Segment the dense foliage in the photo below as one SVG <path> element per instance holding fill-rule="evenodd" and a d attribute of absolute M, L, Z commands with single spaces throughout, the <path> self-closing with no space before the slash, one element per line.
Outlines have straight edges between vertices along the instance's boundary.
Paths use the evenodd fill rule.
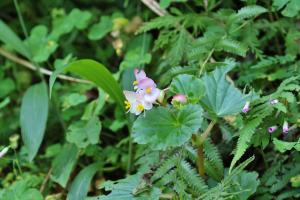
<path fill-rule="evenodd" d="M 300 0 L 169 0 L 115 1 L 111 0 L 95 1 L 88 0 L 78 1 L 47 0 L 35 1 L 1 0 L 0 6 L 0 200 L 139 200 L 178 199 L 220 200 L 224 199 L 243 200 L 300 199 L 300 83 L 300 20 Z"/>

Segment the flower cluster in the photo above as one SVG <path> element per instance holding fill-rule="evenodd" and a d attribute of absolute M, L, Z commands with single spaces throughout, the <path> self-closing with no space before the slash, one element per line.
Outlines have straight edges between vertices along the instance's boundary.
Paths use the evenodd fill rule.
<path fill-rule="evenodd" d="M 287 120 L 286 122 L 285 120 L 282 126 L 282 131 L 285 135 L 286 134 L 289 132 L 289 128 Z M 244 106 L 242 110 L 243 113 L 245 113 L 249 112 L 250 108 L 250 103 L 251 102 L 247 101 Z M 278 128 L 278 126 L 276 125 L 272 126 L 267 128 L 269 129 L 267 129 L 269 133 L 271 133 L 275 132 Z M 274 106 L 275 105 L 280 102 L 279 101 L 278 99 L 273 99 L 271 100 L 270 101 L 270 105 Z"/>
<path fill-rule="evenodd" d="M 137 115 L 141 114 L 144 110 L 149 110 L 153 107 L 153 103 L 156 101 L 159 96 L 161 91 L 157 88 L 155 83 L 152 79 L 147 77 L 145 72 L 142 70 L 134 69 L 134 74 L 136 79 L 133 83 L 135 91 L 124 91 L 124 94 L 126 98 L 125 104 L 125 108 L 131 113 Z"/>

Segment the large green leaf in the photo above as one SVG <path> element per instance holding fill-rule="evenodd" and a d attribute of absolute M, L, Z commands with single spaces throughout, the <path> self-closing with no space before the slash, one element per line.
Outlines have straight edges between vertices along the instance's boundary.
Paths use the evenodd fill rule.
<path fill-rule="evenodd" d="M 64 71 L 69 71 L 74 73 L 85 78 L 86 79 L 94 83 L 101 88 L 107 93 L 123 108 L 124 108 L 124 96 L 122 91 L 118 83 L 104 65 L 93 60 L 89 59 L 83 59 L 71 63 L 63 68 L 57 71 L 50 77 L 50 81 L 49 85 L 50 89 L 50 97 L 51 95 L 51 91 L 58 74 Z"/>
<path fill-rule="evenodd" d="M 227 67 L 225 67 L 215 69 L 211 74 L 205 74 L 202 79 L 204 82 L 206 93 L 205 97 L 201 101 L 205 107 L 211 111 L 211 112 L 219 117 L 235 114 L 241 112 L 242 109 L 246 101 L 246 97 L 235 87 L 227 81 L 225 77 L 226 73 L 231 69 Z"/>
<path fill-rule="evenodd" d="M 255 193 L 258 186 L 260 182 L 258 179 L 258 173 L 254 171 L 255 172 L 250 172 L 242 171 L 242 172 L 233 177 L 232 179 L 235 184 L 233 184 L 230 188 L 230 192 L 234 193 L 236 194 L 234 200 L 243 200 L 248 199 L 251 195 Z"/>
<path fill-rule="evenodd" d="M 205 94 L 205 90 L 203 82 L 198 78 L 192 75 L 182 74 L 184 75 L 179 75 L 175 77 L 171 83 L 170 87 L 170 91 L 171 91 L 176 94 L 182 94 L 186 95 L 189 99 L 189 100 L 196 101 L 200 100 L 204 95 Z"/>
<path fill-rule="evenodd" d="M 71 186 L 67 198 L 67 200 L 84 200 L 86 197 L 90 183 L 93 177 L 99 168 L 99 163 L 95 163 L 86 167 L 82 170 L 80 172 L 76 177 Z"/>
<path fill-rule="evenodd" d="M 23 141 L 28 151 L 29 160 L 31 161 L 35 157 L 43 139 L 46 126 L 47 119 L 48 113 L 48 96 L 47 87 L 45 83 L 40 83 L 32 86 L 26 91 L 22 101 L 20 117 L 20 120 L 22 136 Z"/>
<path fill-rule="evenodd" d="M 179 146 L 183 144 L 189 140 L 193 133 L 194 133 L 200 128 L 202 121 L 202 108 L 198 105 L 188 105 L 179 110 L 171 110 L 167 108 L 161 107 L 155 108 L 150 111 L 146 113 L 146 116 L 141 115 L 134 123 L 133 128 L 133 133 L 134 141 L 140 144 L 147 144 L 153 149 L 160 150 L 164 150 L 170 147 L 174 147 Z"/>
<path fill-rule="evenodd" d="M 0 21 L 0 40 L 11 47 L 19 53 L 29 59 L 31 57 L 27 47 L 21 40 L 14 32 L 14 31 L 1 20 Z"/>
<path fill-rule="evenodd" d="M 63 187 L 67 186 L 66 185 L 70 175 L 76 163 L 79 151 L 79 150 L 75 145 L 71 144 L 66 144 L 60 153 L 57 155 L 53 161 L 52 166 L 52 177 L 51 175 L 52 180 L 53 180 L 58 183 Z"/>

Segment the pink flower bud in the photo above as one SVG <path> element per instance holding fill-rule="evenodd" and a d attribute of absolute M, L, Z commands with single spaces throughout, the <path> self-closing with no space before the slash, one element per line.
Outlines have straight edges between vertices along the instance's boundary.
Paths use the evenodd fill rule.
<path fill-rule="evenodd" d="M 250 102 L 248 101 L 247 100 L 242 110 L 243 113 L 247 113 L 250 109 Z"/>
<path fill-rule="evenodd" d="M 287 121 L 284 121 L 282 129 L 283 133 L 288 133 L 289 130 L 288 123 Z"/>
<path fill-rule="evenodd" d="M 187 102 L 186 96 L 182 94 L 178 94 L 174 96 L 173 95 L 172 101 L 171 101 L 173 105 L 174 102 L 178 102 L 183 103 L 183 104 Z"/>
<path fill-rule="evenodd" d="M 277 130 L 278 126 L 272 126 L 268 128 L 268 132 L 271 133 L 272 133 Z"/>

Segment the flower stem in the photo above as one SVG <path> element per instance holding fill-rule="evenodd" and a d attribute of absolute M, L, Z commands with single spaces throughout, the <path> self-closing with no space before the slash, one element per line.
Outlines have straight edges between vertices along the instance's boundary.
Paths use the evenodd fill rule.
<path fill-rule="evenodd" d="M 207 57 L 203 63 L 202 63 L 198 74 L 199 78 L 202 74 L 206 64 L 207 64 L 208 61 L 211 57 L 215 49 L 214 47 L 209 53 Z"/>
<path fill-rule="evenodd" d="M 205 173 L 204 160 L 204 148 L 203 144 L 205 140 L 209 135 L 212 129 L 216 123 L 216 121 L 214 120 L 210 122 L 210 123 L 206 129 L 203 133 L 204 134 L 197 134 L 193 135 L 193 139 L 192 137 L 194 143 L 197 148 L 197 162 L 196 162 L 199 175 L 202 177 L 204 177 Z"/>

